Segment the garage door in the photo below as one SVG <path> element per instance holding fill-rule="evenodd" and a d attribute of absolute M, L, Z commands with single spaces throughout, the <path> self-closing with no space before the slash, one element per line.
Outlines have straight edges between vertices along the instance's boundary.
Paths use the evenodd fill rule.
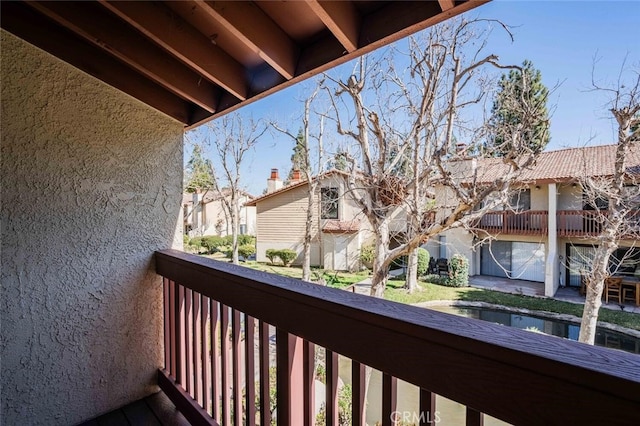
<path fill-rule="evenodd" d="M 544 282 L 545 278 L 545 249 L 544 244 L 538 243 L 513 242 L 511 251 L 512 277 L 510 278 L 540 282 Z"/>

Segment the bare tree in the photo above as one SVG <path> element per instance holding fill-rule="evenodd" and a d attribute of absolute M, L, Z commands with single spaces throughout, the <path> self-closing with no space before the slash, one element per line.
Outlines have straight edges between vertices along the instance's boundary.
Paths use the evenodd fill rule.
<path fill-rule="evenodd" d="M 524 137 L 527 123 L 536 109 L 527 107 L 527 99 L 519 99 L 524 120 L 513 124 L 506 146 L 494 147 L 506 150 L 504 157 L 483 160 L 484 168 L 468 154 L 478 151 L 487 134 L 487 119 L 477 120 L 467 118 L 461 113 L 475 105 L 475 116 L 482 115 L 482 105 L 493 84 L 484 71 L 498 68 L 521 69 L 516 66 L 502 66 L 495 55 L 484 53 L 490 24 L 498 24 L 498 28 L 508 31 L 507 27 L 494 21 L 455 19 L 436 26 L 421 38 L 409 38 L 408 52 L 394 51 L 408 67 L 398 70 L 393 59 L 366 64 L 364 59 L 359 62 L 353 75 L 344 82 L 326 77 L 334 83 L 334 91 L 329 90 L 333 104 L 338 133 L 351 139 L 358 148 L 358 154 L 351 158 L 351 174 L 348 187 L 373 228 L 375 249 L 371 292 L 373 296 L 382 297 L 390 264 L 399 256 L 410 253 L 430 238 L 450 228 L 470 226 L 488 210 L 505 201 L 510 190 L 510 183 L 533 162 L 537 153 L 531 150 Z M 394 249 L 389 248 L 393 234 L 404 236 Z M 408 224 L 406 229 L 393 228 L 399 223 Z M 467 144 L 457 146 L 456 140 L 464 140 Z M 395 220 L 401 210 L 404 220 Z"/>
<path fill-rule="evenodd" d="M 266 125 L 260 121 L 255 121 L 251 119 L 246 119 L 236 113 L 206 124 L 209 131 L 209 142 L 214 148 L 218 160 L 220 173 L 215 176 L 215 187 L 221 194 L 221 201 L 231 221 L 232 247 L 232 263 L 239 264 L 238 249 L 238 243 L 240 212 L 241 207 L 240 202 L 242 195 L 241 167 L 246 158 L 247 152 L 253 149 L 267 129 Z"/>
<path fill-rule="evenodd" d="M 275 122 L 270 123 L 276 130 L 292 139 L 301 154 L 301 170 L 307 183 L 308 193 L 307 210 L 305 226 L 305 233 L 303 241 L 303 257 L 302 280 L 307 281 L 311 281 L 311 248 L 314 211 L 317 191 L 319 180 L 313 178 L 320 173 L 323 168 L 323 159 L 324 155 L 323 146 L 324 119 L 321 115 L 318 125 L 318 133 L 314 136 L 311 135 L 310 126 L 311 106 L 319 91 L 319 84 L 304 102 L 304 110 L 302 120 L 302 133 L 301 137 L 292 133 Z M 317 161 L 312 161 L 312 150 L 310 144 L 312 136 L 317 142 L 317 152 L 318 156 Z"/>
<path fill-rule="evenodd" d="M 586 200 L 595 207 L 593 219 L 600 232 L 596 239 L 594 256 L 589 263 L 590 267 L 586 271 L 587 290 L 579 337 L 580 342 L 594 344 L 597 320 L 604 288 L 605 279 L 615 272 L 617 265 L 611 265 L 611 257 L 623 239 L 634 241 L 640 240 L 640 216 L 638 212 L 640 208 L 640 164 L 629 162 L 631 152 L 637 159 L 640 142 L 640 67 L 630 71 L 631 76 L 624 80 L 624 67 L 614 88 L 604 87 L 593 81 L 594 90 L 607 93 L 610 97 L 610 111 L 618 129 L 613 172 L 607 176 L 586 176 L 580 180 Z M 607 210 L 596 209 L 603 202 L 607 204 Z"/>

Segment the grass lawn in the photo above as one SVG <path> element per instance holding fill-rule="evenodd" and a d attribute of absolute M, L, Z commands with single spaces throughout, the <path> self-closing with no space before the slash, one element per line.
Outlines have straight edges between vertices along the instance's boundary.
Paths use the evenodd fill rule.
<path fill-rule="evenodd" d="M 566 314 L 582 317 L 583 305 L 549 299 L 511 294 L 469 287 L 461 288 L 447 287 L 429 283 L 421 283 L 422 290 L 409 294 L 403 289 L 404 281 L 390 280 L 385 291 L 385 298 L 394 301 L 411 304 L 429 301 L 442 300 L 476 301 L 512 307 Z M 626 312 L 603 309 L 599 310 L 599 321 L 615 324 L 631 329 L 640 330 L 640 315 Z"/>
<path fill-rule="evenodd" d="M 368 277 L 368 272 L 354 273 L 329 271 L 317 268 L 312 268 L 312 279 L 316 280 L 323 277 L 328 286 L 338 288 L 343 288 L 363 280 Z M 261 263 L 253 261 L 249 261 L 240 264 L 243 266 L 258 270 L 272 273 L 288 277 L 300 279 L 302 276 L 302 269 L 296 266 L 290 267 L 286 267 L 278 265 L 272 265 L 265 263 Z"/>

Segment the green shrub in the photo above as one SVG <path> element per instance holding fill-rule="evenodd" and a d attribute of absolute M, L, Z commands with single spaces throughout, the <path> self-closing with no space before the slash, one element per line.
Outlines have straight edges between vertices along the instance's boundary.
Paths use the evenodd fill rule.
<path fill-rule="evenodd" d="M 255 254 L 256 253 L 256 249 L 254 245 L 249 244 L 245 244 L 238 247 L 238 252 L 239 256 L 241 256 L 246 260 L 251 256 Z"/>
<path fill-rule="evenodd" d="M 207 248 L 208 252 L 210 253 L 214 253 L 218 251 L 219 251 L 219 247 L 224 245 L 223 242 L 223 238 L 219 236 L 205 236 L 200 238 L 202 238 L 202 240 L 201 245 Z"/>
<path fill-rule="evenodd" d="M 189 242 L 189 245 L 194 246 L 203 246 L 202 241 L 203 243 L 203 237 L 193 237 L 195 238 L 191 238 Z"/>
<path fill-rule="evenodd" d="M 274 249 L 267 249 L 265 255 L 269 260 L 271 264 L 274 264 L 276 259 L 278 258 L 278 253 L 277 255 L 278 250 Z"/>
<path fill-rule="evenodd" d="M 362 264 L 368 267 L 370 267 L 366 265 L 372 265 L 374 260 L 375 250 L 375 248 L 373 244 L 369 244 L 371 245 L 365 245 L 361 247 L 360 252 L 360 260 Z"/>
<path fill-rule="evenodd" d="M 469 283 L 469 263 L 468 259 L 464 256 L 459 254 L 454 254 L 449 262 L 449 285 L 453 287 L 467 287 Z"/>
<path fill-rule="evenodd" d="M 424 282 L 435 284 L 443 286 L 449 286 L 449 279 L 447 276 L 443 276 L 434 274 L 430 274 L 423 277 Z"/>
<path fill-rule="evenodd" d="M 233 236 L 230 234 L 220 238 L 222 240 L 220 245 L 229 246 L 231 246 L 233 243 Z"/>
<path fill-rule="evenodd" d="M 183 237 L 183 246 L 186 247 L 189 245 L 190 239 L 188 235 L 186 234 L 184 234 Z"/>
<path fill-rule="evenodd" d="M 297 252 L 293 250 L 289 249 L 281 249 L 283 250 L 278 250 L 277 255 L 285 266 L 289 266 L 297 256 Z"/>
<path fill-rule="evenodd" d="M 418 247 L 418 265 L 417 270 L 418 276 L 422 276 L 425 275 L 428 269 L 429 262 L 430 258 L 430 256 L 429 252 L 425 249 L 420 247 L 419 249 Z"/>
<path fill-rule="evenodd" d="M 238 236 L 238 245 L 242 246 L 245 245 L 254 245 L 255 247 L 256 241 L 256 237 L 251 235 L 250 235 L 243 234 Z"/>

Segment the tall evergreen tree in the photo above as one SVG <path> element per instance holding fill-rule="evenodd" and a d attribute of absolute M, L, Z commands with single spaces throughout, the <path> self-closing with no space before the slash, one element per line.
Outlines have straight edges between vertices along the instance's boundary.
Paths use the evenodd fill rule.
<path fill-rule="evenodd" d="M 296 137 L 295 143 L 291 157 L 291 162 L 292 166 L 289 172 L 287 180 L 290 181 L 293 179 L 293 170 L 303 170 L 305 167 L 305 156 L 306 142 L 304 134 L 301 128 Z"/>
<path fill-rule="evenodd" d="M 550 139 L 550 124 L 547 107 L 549 91 L 542 81 L 541 72 L 534 68 L 531 61 L 524 60 L 521 70 L 512 70 L 507 74 L 503 74 L 499 82 L 499 90 L 494 100 L 490 122 L 490 133 L 489 140 L 485 147 L 487 155 L 494 156 L 503 156 L 509 152 L 529 152 L 538 153 L 544 150 Z M 519 139 L 513 137 L 514 134 L 523 136 Z"/>
<path fill-rule="evenodd" d="M 195 144 L 191 156 L 185 168 L 185 192 L 192 193 L 201 190 L 211 189 L 215 187 L 215 181 L 212 162 L 204 157 L 203 149 L 200 144 Z"/>

